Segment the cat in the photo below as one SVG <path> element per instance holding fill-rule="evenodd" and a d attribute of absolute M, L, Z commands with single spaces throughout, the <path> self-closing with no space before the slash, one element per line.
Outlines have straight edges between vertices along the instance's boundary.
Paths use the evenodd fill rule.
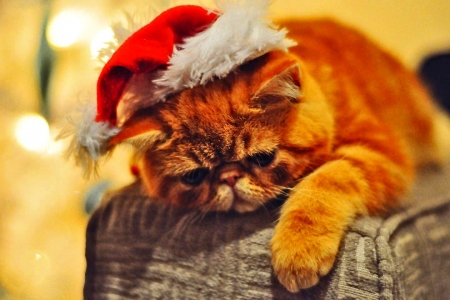
<path fill-rule="evenodd" d="M 392 56 L 356 30 L 329 19 L 315 20 L 288 20 L 277 23 L 289 31 L 288 37 L 298 42 L 289 52 L 273 51 L 242 65 L 225 77 L 173 94 L 164 102 L 138 111 L 125 123 L 121 132 L 110 141 L 113 146 L 125 142 L 133 145 L 136 150 L 134 167 L 149 196 L 167 203 L 205 212 L 234 210 L 240 213 L 251 212 L 280 196 L 286 196 L 271 243 L 273 269 L 280 282 L 291 292 L 311 287 L 332 268 L 340 243 L 346 230 L 358 215 L 382 214 L 397 206 L 412 185 L 416 168 L 426 163 L 440 164 L 449 148 L 442 136 L 448 127 L 448 120 L 433 103 L 426 90 L 417 77 Z"/>

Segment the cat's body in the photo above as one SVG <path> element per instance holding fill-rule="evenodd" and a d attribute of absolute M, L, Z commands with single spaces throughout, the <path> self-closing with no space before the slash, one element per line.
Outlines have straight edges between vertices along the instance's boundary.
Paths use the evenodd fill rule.
<path fill-rule="evenodd" d="M 167 203 L 184 206 L 206 212 L 235 210 L 245 212 L 254 210 L 276 197 L 288 193 L 272 241 L 272 263 L 279 280 L 291 291 L 312 286 L 331 269 L 341 240 L 347 227 L 358 214 L 383 212 L 396 205 L 413 182 L 415 165 L 441 160 L 444 149 L 436 137 L 439 127 L 436 121 L 444 118 L 432 104 L 425 90 L 416 77 L 390 56 L 357 32 L 327 20 L 314 21 L 289 21 L 280 24 L 289 30 L 289 37 L 299 43 L 288 52 L 272 52 L 243 65 L 223 79 L 217 79 L 205 85 L 186 90 L 153 107 L 139 111 L 113 140 L 112 144 L 126 140 L 137 147 L 137 165 L 148 194 Z"/>

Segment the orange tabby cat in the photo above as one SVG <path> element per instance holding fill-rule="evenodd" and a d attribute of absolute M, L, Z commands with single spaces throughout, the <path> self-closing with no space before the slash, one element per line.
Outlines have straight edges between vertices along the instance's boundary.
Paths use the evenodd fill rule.
<path fill-rule="evenodd" d="M 244 64 L 226 77 L 173 95 L 165 102 L 139 111 L 124 125 L 124 129 L 110 141 L 112 145 L 127 141 L 137 148 L 136 163 L 148 194 L 163 201 L 205 211 L 253 211 L 279 195 L 287 195 L 271 244 L 273 268 L 281 283 L 292 292 L 315 285 L 321 277 L 330 271 L 344 233 L 357 215 L 383 212 L 396 205 L 411 185 L 416 165 L 441 161 L 443 148 L 436 136 L 441 128 L 439 124 L 444 118 L 432 104 L 427 93 L 417 78 L 396 60 L 356 31 L 329 20 L 289 21 L 280 24 L 289 30 L 289 37 L 299 43 L 288 52 L 272 52 Z"/>

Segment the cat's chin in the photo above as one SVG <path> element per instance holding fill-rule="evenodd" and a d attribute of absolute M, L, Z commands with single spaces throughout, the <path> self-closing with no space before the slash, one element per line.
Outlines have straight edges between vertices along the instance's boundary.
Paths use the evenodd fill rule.
<path fill-rule="evenodd" d="M 235 200 L 232 206 L 232 209 L 239 213 L 244 213 L 251 212 L 255 210 L 259 207 L 259 204 L 245 201 L 238 199 L 239 200 Z"/>

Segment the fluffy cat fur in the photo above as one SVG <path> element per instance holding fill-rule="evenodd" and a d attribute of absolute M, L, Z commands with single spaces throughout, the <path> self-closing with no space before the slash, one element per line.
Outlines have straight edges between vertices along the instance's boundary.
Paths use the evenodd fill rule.
<path fill-rule="evenodd" d="M 271 244 L 273 269 L 281 283 L 292 292 L 315 285 L 321 277 L 329 272 L 346 229 L 358 215 L 382 213 L 399 204 L 399 200 L 411 187 L 416 166 L 426 163 L 439 163 L 448 149 L 448 119 L 435 107 L 426 91 L 415 75 L 402 66 L 397 60 L 356 31 L 330 20 L 292 21 L 279 23 L 289 30 L 288 37 L 299 43 L 287 53 L 275 51 L 246 63 L 223 79 L 217 79 L 204 85 L 185 90 L 152 107 L 138 111 L 124 126 L 123 130 L 111 140 L 112 146 L 124 142 L 134 145 L 136 149 L 136 165 L 148 194 L 164 202 L 207 212 L 235 210 L 242 213 L 254 210 L 280 195 L 287 195 Z M 436 136 L 447 133 L 445 140 Z"/>

